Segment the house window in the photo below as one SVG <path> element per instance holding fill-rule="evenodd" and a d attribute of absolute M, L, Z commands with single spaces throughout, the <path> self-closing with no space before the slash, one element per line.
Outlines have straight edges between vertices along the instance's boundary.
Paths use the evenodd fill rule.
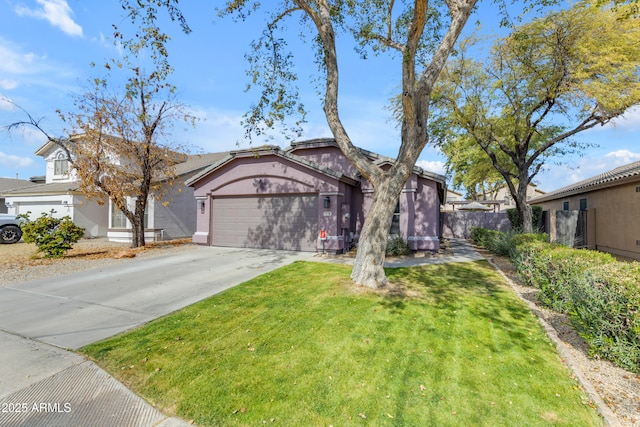
<path fill-rule="evenodd" d="M 586 211 L 587 209 L 587 199 L 585 198 L 579 200 L 579 207 L 580 211 Z"/>
<path fill-rule="evenodd" d="M 569 202 L 567 201 L 565 202 L 564 202 L 563 206 L 563 210 L 566 211 L 570 210 L 569 209 Z"/>
<path fill-rule="evenodd" d="M 54 161 L 54 175 L 59 176 L 68 174 L 69 168 L 69 162 L 65 155 L 63 153 L 59 153 Z"/>
<path fill-rule="evenodd" d="M 127 228 L 127 219 L 123 212 L 117 208 L 115 204 L 111 202 L 111 228 Z"/>
<path fill-rule="evenodd" d="M 390 231 L 389 230 L 390 235 L 395 235 L 399 236 L 400 234 L 400 201 L 398 200 L 393 216 Z"/>
<path fill-rule="evenodd" d="M 115 204 L 111 202 L 111 228 L 121 228 L 125 229 L 130 227 L 128 223 L 127 218 L 123 212 L 117 208 Z M 145 208 L 144 218 L 143 223 L 144 221 L 144 227 L 148 229 L 149 217 L 149 211 L 150 209 L 148 205 L 146 210 Z"/>
<path fill-rule="evenodd" d="M 147 228 L 149 227 L 149 214 L 150 208 L 148 204 L 145 210 L 143 222 L 144 223 L 144 227 Z"/>

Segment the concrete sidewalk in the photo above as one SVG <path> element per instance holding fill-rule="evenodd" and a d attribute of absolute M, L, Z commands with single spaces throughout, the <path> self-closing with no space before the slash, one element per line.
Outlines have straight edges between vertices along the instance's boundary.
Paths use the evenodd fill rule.
<path fill-rule="evenodd" d="M 391 268 L 410 267 L 425 265 L 450 263 L 455 262 L 471 262 L 486 259 L 464 239 L 449 239 L 450 244 L 453 255 L 446 255 L 430 257 L 414 258 L 408 257 L 402 258 L 390 258 L 385 261 L 385 267 Z M 354 258 L 339 256 L 329 256 L 325 257 L 317 256 L 314 261 L 351 265 L 353 264 Z"/>
<path fill-rule="evenodd" d="M 48 279 L 10 285 L 0 289 L 0 415 L 0 426 L 128 427 L 183 426 L 188 424 L 180 419 L 168 417 L 151 406 L 93 363 L 82 356 L 64 349 L 75 349 L 132 328 L 218 293 L 228 288 L 297 260 L 311 259 L 313 253 L 227 248 L 194 247 L 191 251 L 145 259 L 122 266 L 116 265 Z"/>
<path fill-rule="evenodd" d="M 6 332 L 0 332 L 0 345 L 2 349 L 0 356 L 0 366 L 2 366 L 0 404 L 0 424 L 4 427 L 13 426 L 46 427 L 57 426 L 72 427 L 91 426 L 95 427 L 130 426 L 148 427 L 155 426 L 169 427 L 188 426 L 189 424 L 179 419 L 167 417 L 128 389 L 92 362 L 77 354 L 49 345 L 32 340 L 16 336 Z"/>

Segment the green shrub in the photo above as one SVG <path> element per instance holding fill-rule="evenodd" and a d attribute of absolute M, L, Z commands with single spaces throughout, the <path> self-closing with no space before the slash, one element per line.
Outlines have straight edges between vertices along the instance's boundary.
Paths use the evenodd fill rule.
<path fill-rule="evenodd" d="M 522 234 L 514 231 L 504 232 L 486 229 L 479 227 L 472 227 L 470 231 L 470 239 L 477 245 L 485 248 L 496 255 L 505 256 L 512 256 L 516 245 L 531 241 L 547 241 L 548 237 L 544 234 Z"/>
<path fill-rule="evenodd" d="M 574 326 L 590 345 L 590 353 L 616 362 L 621 367 L 636 372 L 640 372 L 640 263 L 623 263 L 618 262 L 601 265 L 590 269 L 583 280 L 574 288 L 573 303 L 573 310 L 570 314 Z"/>
<path fill-rule="evenodd" d="M 513 231 L 505 232 L 498 232 L 496 231 L 490 234 L 487 244 L 487 249 L 494 254 L 501 256 L 510 256 L 513 250 L 514 246 L 514 238 L 519 235 L 518 233 Z"/>
<path fill-rule="evenodd" d="M 481 247 L 486 247 L 488 239 L 493 231 L 485 228 L 479 227 L 470 227 L 469 238 L 477 245 Z"/>
<path fill-rule="evenodd" d="M 572 306 L 571 292 L 576 282 L 582 279 L 586 270 L 598 265 L 615 262 L 614 258 L 609 254 L 581 249 L 574 249 L 558 244 L 550 244 L 539 241 L 516 245 L 513 260 L 520 275 L 526 284 L 540 289 L 539 300 L 546 306 L 563 313 L 569 312 Z"/>
<path fill-rule="evenodd" d="M 532 237 L 518 237 L 511 240 L 516 241 L 513 260 L 517 270 L 526 284 L 540 289 L 539 299 L 542 304 L 560 312 L 567 313 L 578 332 L 587 341 L 591 353 L 613 361 L 620 366 L 635 372 L 640 372 L 640 263 L 619 263 L 609 254 L 589 250 L 569 248 L 558 244 L 545 243 Z"/>
<path fill-rule="evenodd" d="M 386 255 L 391 256 L 403 256 L 407 255 L 411 253 L 411 249 L 410 249 L 407 241 L 401 236 L 393 236 L 388 239 L 387 244 L 386 251 Z"/>
<path fill-rule="evenodd" d="M 84 229 L 75 225 L 68 216 L 61 218 L 54 218 L 53 215 L 56 212 L 52 210 L 50 214 L 44 213 L 38 218 L 32 221 L 29 219 L 30 212 L 18 216 L 25 219 L 21 226 L 24 241 L 28 243 L 35 243 L 39 252 L 44 252 L 46 258 L 59 258 L 63 256 L 67 250 L 72 249 L 72 243 L 76 243 L 84 234 Z"/>
<path fill-rule="evenodd" d="M 540 242 L 544 243 L 549 241 L 548 235 L 544 233 L 517 233 L 512 236 L 512 244 L 514 248 L 520 245 L 527 243 L 536 242 Z"/>

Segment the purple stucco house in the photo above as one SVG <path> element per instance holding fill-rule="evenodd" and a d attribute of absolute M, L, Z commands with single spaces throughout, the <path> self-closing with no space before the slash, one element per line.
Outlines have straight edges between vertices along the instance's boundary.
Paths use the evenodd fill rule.
<path fill-rule="evenodd" d="M 363 179 L 342 153 L 333 139 L 315 139 L 292 144 L 288 149 L 271 146 L 233 152 L 200 172 L 186 183 L 193 187 L 197 203 L 197 228 L 193 238 L 194 243 L 216 246 L 266 248 L 339 253 L 349 250 L 357 242 L 363 222 L 372 200 L 373 190 L 368 181 Z M 400 196 L 391 232 L 407 239 L 412 250 L 438 250 L 440 235 L 439 214 L 446 190 L 445 177 L 415 167 Z M 392 159 L 363 150 L 361 151 L 382 168 L 392 163 Z M 326 240 L 320 239 L 320 235 L 326 235 Z"/>

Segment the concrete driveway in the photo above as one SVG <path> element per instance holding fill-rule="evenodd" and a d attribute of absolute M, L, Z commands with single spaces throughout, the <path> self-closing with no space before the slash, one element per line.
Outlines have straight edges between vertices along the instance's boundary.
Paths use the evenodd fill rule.
<path fill-rule="evenodd" d="M 0 329 L 60 347 L 75 349 L 139 325 L 220 292 L 230 287 L 297 260 L 310 259 L 315 255 L 311 253 L 265 250 L 210 247 L 195 247 L 192 251 L 180 252 L 175 254 L 139 260 L 124 267 L 115 265 L 58 277 L 12 285 L 0 289 Z"/>

